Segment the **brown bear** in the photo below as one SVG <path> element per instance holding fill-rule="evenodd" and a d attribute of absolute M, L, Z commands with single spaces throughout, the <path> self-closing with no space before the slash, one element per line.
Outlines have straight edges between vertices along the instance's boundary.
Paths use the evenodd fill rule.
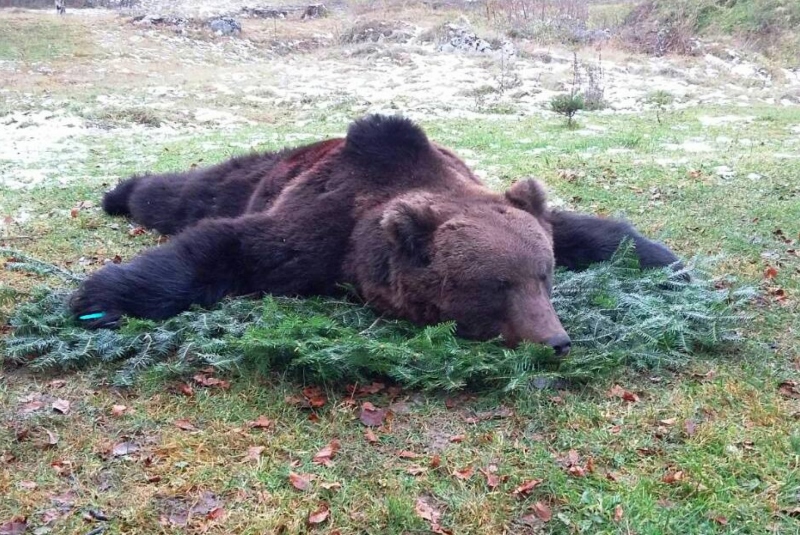
<path fill-rule="evenodd" d="M 458 335 L 478 339 L 501 337 L 512 347 L 523 341 L 547 344 L 560 356 L 569 352 L 570 340 L 549 301 L 556 264 L 577 270 L 590 263 L 608 259 L 625 236 L 634 238 L 643 266 L 668 265 L 678 260 L 666 247 L 642 237 L 625 222 L 547 210 L 543 188 L 534 180 L 521 180 L 504 193 L 489 191 L 454 153 L 429 141 L 420 128 L 403 117 L 369 116 L 351 124 L 345 139 L 332 139 L 294 149 L 238 157 L 215 166 L 177 174 L 135 176 L 104 195 L 103 206 L 108 214 L 129 216 L 139 223 L 174 237 L 165 245 L 146 251 L 124 265 L 109 265 L 90 276 L 71 298 L 71 310 L 88 328 L 115 327 L 122 314 L 155 319 L 168 318 L 194 305 L 210 306 L 226 296 L 260 293 L 299 296 L 335 294 L 348 284 L 376 311 L 422 324 L 455 321 Z"/>

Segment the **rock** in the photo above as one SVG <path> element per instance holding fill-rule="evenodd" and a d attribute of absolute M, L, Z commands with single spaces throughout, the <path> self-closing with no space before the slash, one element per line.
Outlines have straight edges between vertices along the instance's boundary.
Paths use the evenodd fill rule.
<path fill-rule="evenodd" d="M 280 8 L 263 6 L 265 7 L 246 7 L 242 8 L 241 13 L 244 15 L 255 18 L 263 18 L 284 19 L 288 17 L 289 13 L 287 10 Z"/>
<path fill-rule="evenodd" d="M 310 19 L 314 19 L 326 16 L 328 13 L 328 11 L 324 4 L 312 4 L 307 6 L 301 17 L 302 20 Z"/>
<path fill-rule="evenodd" d="M 221 17 L 208 22 L 210 28 L 215 34 L 223 36 L 224 35 L 235 35 L 241 33 L 241 24 L 235 19 L 228 17 Z"/>
<path fill-rule="evenodd" d="M 505 59 L 515 59 L 517 55 L 517 51 L 513 44 L 509 41 L 496 41 L 490 42 L 479 37 L 467 27 L 453 24 L 446 24 L 443 28 L 446 33 L 445 42 L 438 47 L 439 51 L 450 53 L 483 54 L 496 56 Z"/>

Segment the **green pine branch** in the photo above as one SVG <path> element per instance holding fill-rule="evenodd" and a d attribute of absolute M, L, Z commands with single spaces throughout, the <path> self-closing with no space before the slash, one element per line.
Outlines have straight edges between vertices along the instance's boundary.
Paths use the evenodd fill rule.
<path fill-rule="evenodd" d="M 581 272 L 557 272 L 553 303 L 574 343 L 569 359 L 556 363 L 549 348 L 529 344 L 511 351 L 498 343 L 468 341 L 455 337 L 452 323 L 419 328 L 402 321 L 381 319 L 368 309 L 352 302 L 319 298 L 295 299 L 269 296 L 262 299 L 227 299 L 211 310 L 195 309 L 161 322 L 129 318 L 120 330 L 87 331 L 70 318 L 65 302 L 72 288 L 40 288 L 32 293 L 30 300 L 17 306 L 9 320 L 13 332 L 3 341 L 6 360 L 38 370 L 72 369 L 102 362 L 113 371 L 116 384 L 131 384 L 146 371 L 181 375 L 206 366 L 232 371 L 259 371 L 282 370 L 310 381 L 354 382 L 386 377 L 408 387 L 429 390 L 454 390 L 473 385 L 511 391 L 529 387 L 535 379 L 552 378 L 585 379 L 624 365 L 639 367 L 680 367 L 698 352 L 718 350 L 738 339 L 737 326 L 742 323 L 744 306 L 755 293 L 749 288 L 718 289 L 696 259 L 692 268 L 674 275 L 669 269 L 640 271 L 629 242 L 610 261 Z M 35 273 L 54 274 L 71 283 L 82 278 L 66 270 L 11 252 Z M 690 272 L 691 281 L 681 277 Z"/>

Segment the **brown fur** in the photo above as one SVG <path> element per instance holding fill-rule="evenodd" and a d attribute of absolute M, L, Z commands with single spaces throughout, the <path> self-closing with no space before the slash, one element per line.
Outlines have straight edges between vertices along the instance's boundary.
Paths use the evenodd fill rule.
<path fill-rule="evenodd" d="M 512 346 L 524 341 L 551 344 L 560 355 L 569 350 L 569 340 L 549 300 L 555 263 L 552 221 L 541 186 L 531 179 L 518 182 L 503 195 L 488 190 L 452 152 L 429 142 L 422 130 L 405 119 L 371 116 L 352 124 L 345 139 L 334 139 L 291 150 L 240 157 L 209 168 L 178 174 L 133 177 L 107 194 L 102 204 L 108 213 L 128 215 L 140 223 L 174 236 L 166 245 L 143 253 L 128 264 L 107 266 L 89 278 L 71 300 L 75 316 L 103 312 L 103 318 L 83 322 L 89 327 L 114 326 L 122 314 L 153 318 L 167 318 L 195 304 L 208 306 L 225 296 L 259 292 L 280 295 L 326 295 L 338 292 L 343 283 L 354 286 L 366 302 L 380 312 L 424 324 L 455 320 L 460 334 L 481 340 L 501 336 Z M 558 235 L 565 240 L 579 240 L 569 232 L 570 218 L 561 218 Z"/>

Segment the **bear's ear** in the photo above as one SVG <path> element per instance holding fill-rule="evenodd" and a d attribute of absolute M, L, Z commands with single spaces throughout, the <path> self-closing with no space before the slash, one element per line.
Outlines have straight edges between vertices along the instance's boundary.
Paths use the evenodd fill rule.
<path fill-rule="evenodd" d="M 434 233 L 442 220 L 434 209 L 430 198 L 420 195 L 421 196 L 407 197 L 393 202 L 385 211 L 380 223 L 392 243 L 402 255 L 416 264 L 423 265 L 429 263 L 429 244 Z"/>
<path fill-rule="evenodd" d="M 517 182 L 505 192 L 506 199 L 515 207 L 530 213 L 537 217 L 542 217 L 546 211 L 546 194 L 543 187 L 540 182 L 535 179 L 525 179 Z"/>

